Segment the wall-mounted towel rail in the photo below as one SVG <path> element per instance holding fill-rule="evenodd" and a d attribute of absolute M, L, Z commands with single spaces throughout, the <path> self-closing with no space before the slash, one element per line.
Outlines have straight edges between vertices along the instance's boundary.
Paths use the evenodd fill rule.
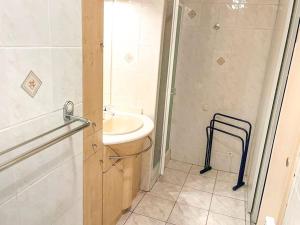
<path fill-rule="evenodd" d="M 73 116 L 73 109 L 67 116 L 65 109 L 64 111 L 64 118 L 68 116 L 69 120 L 62 125 L 41 134 L 35 137 L 25 141 L 10 148 L 0 152 L 0 156 L 10 152 L 20 147 L 25 145 L 38 139 L 54 132 L 71 124 L 75 122 L 79 122 L 83 123 L 81 125 L 66 132 L 54 138 L 53 138 L 45 143 L 33 148 L 30 150 L 15 157 L 0 164 L 0 172 L 36 154 L 61 141 L 71 136 L 89 126 L 91 122 L 89 120 L 79 117 L 77 117 Z M 65 107 L 69 107 L 71 105 L 65 104 Z M 70 104 L 74 104 L 71 101 Z"/>

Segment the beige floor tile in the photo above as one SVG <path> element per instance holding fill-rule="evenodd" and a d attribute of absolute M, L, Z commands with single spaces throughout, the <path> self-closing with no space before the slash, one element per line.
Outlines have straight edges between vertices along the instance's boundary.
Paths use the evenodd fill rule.
<path fill-rule="evenodd" d="M 181 204 L 177 203 L 174 208 L 168 221 L 170 223 L 177 225 L 205 225 L 206 223 L 207 218 L 208 214 L 208 211 L 199 208 Z"/>
<path fill-rule="evenodd" d="M 171 212 L 173 207 L 174 207 L 175 201 L 172 201 L 164 199 L 159 198 L 154 196 L 149 193 L 147 193 L 142 200 L 138 205 L 134 211 L 135 213 L 139 214 L 153 218 L 160 220 L 165 221 L 167 220 Z"/>
<path fill-rule="evenodd" d="M 188 173 L 190 170 L 192 166 L 192 164 L 190 164 L 174 160 L 170 160 L 167 165 L 166 167 L 168 168 L 177 170 Z"/>
<path fill-rule="evenodd" d="M 208 222 L 207 220 L 207 225 L 245 225 L 245 220 L 238 219 L 222 215 L 213 213 L 209 213 Z"/>
<path fill-rule="evenodd" d="M 158 181 L 153 187 L 151 191 L 150 192 L 152 195 L 165 199 L 176 201 L 178 197 L 181 190 L 181 186 L 180 186 L 173 184 L 164 182 L 160 182 Z"/>
<path fill-rule="evenodd" d="M 186 179 L 187 175 L 188 174 L 180 171 L 167 168 L 166 168 L 164 172 L 164 175 L 159 178 L 159 181 L 164 182 L 166 182 L 174 184 L 181 186 L 183 186 L 184 183 Z"/>
<path fill-rule="evenodd" d="M 121 216 L 121 217 L 117 223 L 116 225 L 124 225 L 127 220 L 132 213 L 132 212 L 129 211 L 127 212 Z"/>
<path fill-rule="evenodd" d="M 221 171 L 218 171 L 217 178 L 218 181 L 222 181 L 232 183 L 233 187 L 237 182 L 238 176 L 238 174 Z"/>
<path fill-rule="evenodd" d="M 214 186 L 215 182 L 215 179 L 212 178 L 195 175 L 188 175 L 187 181 L 186 182 L 184 186 L 187 187 L 193 188 L 198 190 L 208 192 L 213 193 Z"/>
<path fill-rule="evenodd" d="M 229 197 L 241 200 L 245 200 L 245 196 L 246 188 L 245 186 L 238 189 L 239 190 L 233 191 L 232 188 L 234 185 L 231 183 L 226 182 L 217 180 L 216 183 L 214 191 L 214 194 L 222 196 Z"/>
<path fill-rule="evenodd" d="M 186 204 L 192 206 L 200 208 L 207 210 L 209 210 L 210 205 L 212 197 L 212 194 L 206 192 L 198 191 L 198 190 L 186 187 L 184 187 L 178 198 L 178 202 L 182 204 Z"/>
<path fill-rule="evenodd" d="M 235 199 L 221 196 L 213 195 L 210 211 L 214 213 L 225 215 L 236 218 L 240 219 L 245 220 L 245 202 L 240 200 Z"/>
<path fill-rule="evenodd" d="M 203 168 L 202 166 L 193 165 L 190 171 L 190 174 L 195 175 L 203 176 L 212 178 L 216 178 L 217 177 L 217 173 L 218 171 L 213 169 L 203 174 L 200 174 L 200 170 L 204 169 Z"/>
<path fill-rule="evenodd" d="M 161 221 L 155 219 L 140 215 L 133 213 L 129 218 L 126 223 L 126 225 L 165 225 L 165 223 Z"/>
<path fill-rule="evenodd" d="M 137 195 L 133 201 L 131 206 L 130 211 L 133 211 L 142 199 L 146 193 L 147 192 L 141 191 L 140 191 Z"/>

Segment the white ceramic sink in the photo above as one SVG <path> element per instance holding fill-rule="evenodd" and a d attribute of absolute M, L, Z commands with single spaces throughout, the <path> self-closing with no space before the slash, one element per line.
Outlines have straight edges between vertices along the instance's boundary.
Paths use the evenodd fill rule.
<path fill-rule="evenodd" d="M 111 145 L 118 144 L 127 143 L 141 139 L 145 137 L 150 134 L 153 130 L 154 126 L 153 122 L 148 116 L 135 113 L 129 113 L 116 111 L 112 111 L 114 112 L 104 114 L 103 127 L 103 145 Z"/>
<path fill-rule="evenodd" d="M 138 117 L 127 115 L 115 115 L 108 118 L 103 121 L 103 134 L 110 135 L 118 135 L 131 133 L 136 131 L 143 127 L 144 124 L 142 120 Z"/>

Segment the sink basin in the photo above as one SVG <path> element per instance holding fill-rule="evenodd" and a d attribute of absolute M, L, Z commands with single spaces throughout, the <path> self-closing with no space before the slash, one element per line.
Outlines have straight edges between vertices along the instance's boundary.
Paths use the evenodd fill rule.
<path fill-rule="evenodd" d="M 103 121 L 103 134 L 110 135 L 118 135 L 131 133 L 138 130 L 143 127 L 144 123 L 143 122 L 140 118 L 132 116 L 126 115 L 115 115 Z"/>

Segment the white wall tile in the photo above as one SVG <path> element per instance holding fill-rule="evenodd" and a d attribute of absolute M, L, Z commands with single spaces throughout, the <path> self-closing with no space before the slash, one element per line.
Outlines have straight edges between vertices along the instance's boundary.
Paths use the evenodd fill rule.
<path fill-rule="evenodd" d="M 72 100 L 75 104 L 82 103 L 82 48 L 53 48 L 51 56 L 52 56 L 52 62 L 53 84 L 53 95 L 54 107 L 58 108 L 62 107 L 66 100 Z"/>
<path fill-rule="evenodd" d="M 64 123 L 62 116 L 62 109 L 64 102 L 68 99 L 72 100 L 77 104 L 75 108 L 75 115 L 82 115 L 82 87 L 81 12 L 81 0 L 54 1 L 31 0 L 17 1 L 19 0 L 6 1 L 0 0 L 0 65 L 2 72 L 0 86 L 1 93 L 0 98 L 2 105 L 0 112 L 2 116 L 0 120 L 0 150 L 6 149 Z M 78 224 L 82 224 L 82 195 L 82 148 L 83 144 L 82 131 L 65 140 L 19 163 L 0 173 L 0 210 L 1 224 L 12 224 L 17 225 L 52 224 L 56 221 L 66 221 L 66 225 L 68 225 L 68 218 L 77 218 Z M 42 85 L 34 98 L 27 95 L 21 88 L 21 84 L 31 70 L 41 79 Z M 72 127 L 70 126 L 13 151 L 8 154 L 0 156 L 0 163 L 12 158 L 39 145 Z"/>
<path fill-rule="evenodd" d="M 8 1 L 4 0 L 0 0 L 0 13 L 1 17 L 0 24 L 0 46 L 42 46 L 49 45 L 49 26 L 48 7 L 48 3 L 43 0 L 38 0 L 34 1 L 30 0 L 12 0 Z"/>
<path fill-rule="evenodd" d="M 183 18 L 182 22 L 183 21 L 184 26 L 199 26 L 201 18 L 201 12 L 202 6 L 201 1 L 186 1 L 184 6 L 184 10 L 183 14 L 184 14 Z"/>
<path fill-rule="evenodd" d="M 15 196 L 16 196 L 17 190 L 17 188 L 15 180 L 15 170 L 14 168 L 10 168 L 8 169 L 0 172 L 0 205 L 2 204 L 11 198 Z M 1 160 L 0 163 L 4 162 L 4 160 Z M 0 157 L 3 158 L 3 157 L 4 156 Z"/>
<path fill-rule="evenodd" d="M 58 168 L 51 173 L 34 184 L 24 191 L 18 194 L 17 203 L 20 210 L 20 219 L 22 225 L 28 225 L 52 224 L 55 219 L 72 207 L 75 202 L 82 197 L 82 154 L 79 157 L 73 158 L 67 161 L 63 166 Z"/>
<path fill-rule="evenodd" d="M 208 28 L 212 29 L 215 24 L 219 23 L 219 14 L 220 10 L 219 9 L 220 5 L 218 4 L 209 4 L 203 3 L 201 9 L 201 18 L 200 16 L 199 26 L 200 26 L 204 28 Z"/>
<path fill-rule="evenodd" d="M 107 34 L 105 38 L 106 45 L 105 52 L 105 62 L 110 63 L 111 71 L 109 65 L 105 65 L 104 80 L 105 98 L 107 102 L 111 99 L 111 103 L 118 108 L 140 109 L 146 114 L 154 118 L 156 101 L 156 96 L 158 73 L 159 63 L 160 45 L 163 10 L 163 1 L 147 1 L 138 0 L 127 2 L 117 1 L 113 4 L 110 2 L 105 2 L 105 7 L 107 8 L 105 32 Z"/>
<path fill-rule="evenodd" d="M 49 0 L 50 12 L 50 20 L 51 42 L 52 46 L 82 46 L 82 27 L 81 4 L 81 0 Z"/>
<path fill-rule="evenodd" d="M 274 28 L 277 12 L 277 5 L 259 5 L 257 8 L 257 14 L 256 23 L 258 27 L 266 29 L 273 29 L 273 26 Z"/>
<path fill-rule="evenodd" d="M 82 225 L 83 221 L 83 213 L 82 215 L 83 209 L 83 203 L 82 205 L 83 200 L 81 199 L 79 199 L 72 207 L 71 209 L 70 209 L 64 214 L 56 220 L 53 224 L 54 225 Z"/>
<path fill-rule="evenodd" d="M 19 208 L 18 209 L 17 199 L 18 198 L 14 197 L 4 204 L 0 205 L 0 211 L 1 225 L 20 225 Z"/>
<path fill-rule="evenodd" d="M 258 7 L 257 5 L 245 4 L 239 4 L 237 18 L 237 26 L 240 28 L 255 28 L 256 24 L 256 20 L 258 12 Z"/>
<path fill-rule="evenodd" d="M 0 114 L 3 115 L 0 120 L 0 129 L 7 127 L 52 111 L 53 111 L 53 94 L 51 70 L 51 58 L 49 49 L 31 48 L 13 48 L 3 49 L 0 49 L 0 58 L 2 71 L 1 78 L 4 82 L 0 82 L 0 88 L 3 94 L 0 95 L 0 102 L 3 104 L 0 110 Z M 42 84 L 35 97 L 33 98 L 26 93 L 21 87 L 21 85 L 31 70 L 39 77 L 42 82 Z"/>

